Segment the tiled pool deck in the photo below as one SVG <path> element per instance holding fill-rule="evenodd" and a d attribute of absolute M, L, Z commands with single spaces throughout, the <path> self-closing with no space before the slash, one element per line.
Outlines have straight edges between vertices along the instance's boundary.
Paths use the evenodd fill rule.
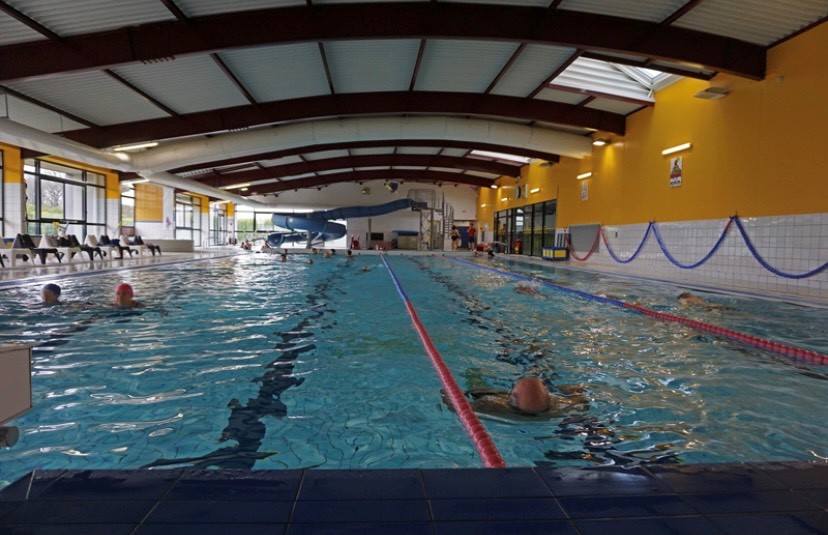
<path fill-rule="evenodd" d="M 145 535 L 306 534 L 552 534 L 771 534 L 775 535 L 828 533 L 828 463 L 795 462 L 762 464 L 669 465 L 590 469 L 552 468 L 393 470 L 368 470 L 208 471 L 191 469 L 163 471 L 45 471 L 32 473 L 0 491 L 0 532 L 4 535 L 31 534 Z"/>

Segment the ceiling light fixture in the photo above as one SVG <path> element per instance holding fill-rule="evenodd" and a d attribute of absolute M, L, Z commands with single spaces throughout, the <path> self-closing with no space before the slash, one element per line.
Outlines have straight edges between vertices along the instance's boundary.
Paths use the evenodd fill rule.
<path fill-rule="evenodd" d="M 228 190 L 233 189 L 242 189 L 242 191 L 245 191 L 248 187 L 252 185 L 251 183 L 238 183 L 240 184 L 235 184 L 222 187 L 220 189 Z"/>
<path fill-rule="evenodd" d="M 509 199 L 507 197 L 503 197 L 499 200 L 503 201 L 501 202 L 505 202 Z"/>
<path fill-rule="evenodd" d="M 124 152 L 143 149 L 150 148 L 158 146 L 159 142 L 144 142 L 130 145 L 116 146 L 111 150 L 118 152 Z"/>
<path fill-rule="evenodd" d="M 499 187 L 495 184 L 491 184 L 490 187 L 492 189 L 496 189 Z"/>
<path fill-rule="evenodd" d="M 470 155 L 490 158 L 507 160 L 516 162 L 526 164 L 530 163 L 530 158 L 521 156 L 503 153 L 488 151 L 473 149 Z"/>
<path fill-rule="evenodd" d="M 539 192 L 542 189 L 538 187 L 537 187 L 530 190 L 529 193 L 532 194 Z"/>
<path fill-rule="evenodd" d="M 691 148 L 692 144 L 689 142 L 685 143 L 668 148 L 661 151 L 661 155 L 667 155 L 683 151 Z"/>
<path fill-rule="evenodd" d="M 481 208 L 485 208 L 487 205 L 488 204 L 484 203 L 480 205 Z"/>
<path fill-rule="evenodd" d="M 592 145 L 598 147 L 604 146 L 610 143 L 610 140 L 602 138 L 599 138 L 592 141 Z"/>
<path fill-rule="evenodd" d="M 584 179 L 589 178 L 592 176 L 592 172 L 586 172 L 576 176 L 577 179 L 580 180 Z"/>

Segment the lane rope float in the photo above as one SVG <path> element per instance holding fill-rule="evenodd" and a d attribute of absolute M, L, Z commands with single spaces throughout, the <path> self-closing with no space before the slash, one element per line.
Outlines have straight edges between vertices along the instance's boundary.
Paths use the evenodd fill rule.
<path fill-rule="evenodd" d="M 428 356 L 438 375 L 445 391 L 460 420 L 474 444 L 480 457 L 487 468 L 501 468 L 507 466 L 491 438 L 472 408 L 427 332 L 419 318 L 415 309 L 384 254 L 380 256 L 399 294 L 405 305 L 414 327 Z"/>
<path fill-rule="evenodd" d="M 637 312 L 662 321 L 682 324 L 703 332 L 730 339 L 741 343 L 777 353 L 792 359 L 805 361 L 819 365 L 828 365 L 828 355 L 802 348 L 788 345 L 715 325 L 671 314 L 655 311 L 642 306 L 594 295 L 587 292 L 569 288 L 532 277 L 517 274 L 465 260 L 455 259 L 449 259 L 454 262 L 465 264 L 515 279 L 539 283 L 547 287 L 575 295 L 582 298 L 616 306 Z"/>

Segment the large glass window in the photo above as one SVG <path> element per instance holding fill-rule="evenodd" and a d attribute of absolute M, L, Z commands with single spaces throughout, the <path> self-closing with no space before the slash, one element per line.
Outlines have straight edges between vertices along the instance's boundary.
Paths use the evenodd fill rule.
<path fill-rule="evenodd" d="M 498 241 L 505 243 L 504 247 L 510 252 L 534 256 L 542 256 L 542 247 L 552 247 L 554 243 L 554 235 L 556 223 L 556 201 L 554 200 L 499 212 L 495 216 L 495 224 L 498 230 Z"/>
<path fill-rule="evenodd" d="M 134 227 L 135 223 L 135 192 L 134 185 L 128 182 L 121 182 L 121 195 L 120 199 L 121 211 L 120 223 L 121 227 Z"/>
<path fill-rule="evenodd" d="M 210 238 L 209 238 L 211 246 L 225 245 L 229 243 L 228 230 L 228 224 L 227 207 L 224 201 L 210 204 Z"/>
<path fill-rule="evenodd" d="M 183 194 L 176 194 L 175 199 L 176 228 L 175 233 L 176 239 L 192 239 L 196 246 L 201 246 L 201 198 Z"/>
<path fill-rule="evenodd" d="M 28 158 L 24 163 L 24 178 L 26 189 L 27 232 L 31 234 L 55 234 L 62 233 L 78 235 L 79 239 L 83 239 L 87 233 L 100 234 L 105 232 L 106 212 L 106 204 L 105 179 L 104 175 L 49 162 Z"/>

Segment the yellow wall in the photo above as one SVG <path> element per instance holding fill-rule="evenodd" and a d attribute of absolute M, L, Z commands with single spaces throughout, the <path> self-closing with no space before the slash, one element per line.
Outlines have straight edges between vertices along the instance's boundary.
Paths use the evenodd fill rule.
<path fill-rule="evenodd" d="M 557 226 L 588 223 L 623 224 L 647 222 L 726 218 L 735 213 L 745 216 L 761 216 L 828 212 L 828 186 L 823 155 L 828 149 L 828 109 L 823 100 L 828 89 L 828 24 L 823 24 L 768 51 L 767 78 L 761 83 L 721 74 L 709 82 L 687 78 L 656 93 L 656 105 L 628 117 L 626 136 L 609 136 L 611 145 L 594 148 L 592 156 L 581 161 L 564 158 L 553 167 L 526 166 L 519 184 L 540 184 L 544 190 L 521 203 L 497 201 L 492 189 L 480 193 L 478 218 L 483 222 L 493 222 L 492 204 L 499 210 L 559 197 Z M 683 184 L 679 187 L 669 187 L 669 160 L 676 156 L 683 156 Z M 715 102 L 694 98 L 695 93 L 709 86 L 727 87 L 731 94 Z M 574 175 L 591 170 L 588 201 L 580 201 L 580 183 Z M 691 141 L 692 149 L 675 155 L 661 156 L 661 149 Z M 502 178 L 499 182 L 513 183 L 511 179 Z"/>
<path fill-rule="evenodd" d="M 0 149 L 3 153 L 3 173 L 2 180 L 6 183 L 19 183 L 23 182 L 23 168 L 19 148 L 12 146 L 0 143 Z"/>
<path fill-rule="evenodd" d="M 163 211 L 163 188 L 157 185 L 148 183 L 138 183 L 134 185 L 135 189 L 135 220 L 143 222 L 160 222 L 164 220 Z"/>

